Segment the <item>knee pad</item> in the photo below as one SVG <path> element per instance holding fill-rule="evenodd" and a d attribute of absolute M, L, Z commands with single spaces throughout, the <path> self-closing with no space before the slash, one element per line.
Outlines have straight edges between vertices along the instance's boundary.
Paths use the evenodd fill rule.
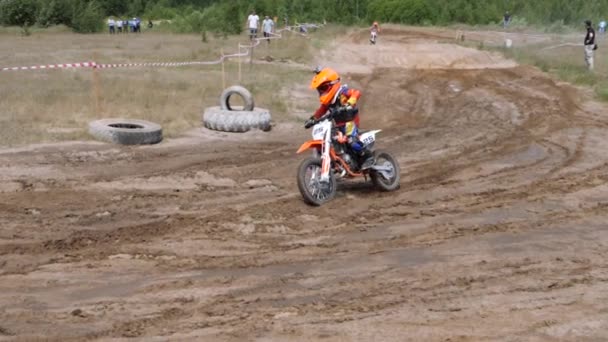
<path fill-rule="evenodd" d="M 360 153 L 363 149 L 363 147 L 362 145 L 358 140 L 354 139 L 353 140 L 350 145 L 353 150 L 358 153 L 359 151 Z"/>

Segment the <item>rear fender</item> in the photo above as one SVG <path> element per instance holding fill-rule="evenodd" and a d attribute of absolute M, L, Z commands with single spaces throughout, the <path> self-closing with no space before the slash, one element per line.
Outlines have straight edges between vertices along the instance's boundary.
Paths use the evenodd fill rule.
<path fill-rule="evenodd" d="M 309 149 L 319 149 L 322 147 L 323 141 L 321 140 L 310 140 L 301 145 L 299 149 L 297 150 L 297 154 L 298 154 Z"/>

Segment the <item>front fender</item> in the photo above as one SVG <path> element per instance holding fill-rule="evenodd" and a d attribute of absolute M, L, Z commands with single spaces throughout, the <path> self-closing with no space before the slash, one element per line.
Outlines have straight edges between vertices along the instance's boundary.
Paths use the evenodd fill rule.
<path fill-rule="evenodd" d="M 310 140 L 301 145 L 299 149 L 297 150 L 297 154 L 298 154 L 309 149 L 316 148 L 314 149 L 319 148 L 322 146 L 323 142 L 322 140 Z"/>

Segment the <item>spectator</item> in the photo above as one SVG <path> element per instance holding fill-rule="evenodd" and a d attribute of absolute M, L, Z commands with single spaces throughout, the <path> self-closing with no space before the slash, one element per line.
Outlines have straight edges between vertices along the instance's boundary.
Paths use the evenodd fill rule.
<path fill-rule="evenodd" d="M 152 19 L 149 19 L 148 24 L 148 29 L 152 29 L 153 27 L 154 26 L 152 21 L 150 20 Z"/>
<path fill-rule="evenodd" d="M 503 28 L 506 29 L 507 29 L 509 25 L 511 20 L 511 16 L 509 12 L 510 11 L 506 11 L 503 18 Z"/>
<path fill-rule="evenodd" d="M 135 19 L 134 17 L 135 23 L 135 32 L 140 33 L 141 31 L 141 22 L 140 18 L 136 17 Z"/>
<path fill-rule="evenodd" d="M 110 34 L 114 34 L 115 32 L 115 20 L 111 17 L 110 17 L 107 22 L 107 23 L 109 27 L 109 32 Z"/>
<path fill-rule="evenodd" d="M 602 20 L 599 24 L 599 30 L 598 30 L 600 34 L 605 34 L 606 30 L 606 24 L 607 24 L 605 20 Z"/>
<path fill-rule="evenodd" d="M 584 41 L 585 62 L 589 70 L 592 71 L 594 67 L 594 61 L 593 57 L 594 51 L 597 47 L 595 44 L 595 32 L 592 26 L 591 20 L 585 20 L 587 31 Z"/>
<path fill-rule="evenodd" d="M 259 22 L 259 17 L 253 9 L 250 15 L 249 15 L 247 20 L 250 33 L 250 40 L 252 40 L 255 38 L 257 38 L 257 34 Z"/>
<path fill-rule="evenodd" d="M 116 20 L 116 25 L 117 31 L 118 33 L 122 33 L 123 31 L 123 21 L 119 19 L 120 20 Z"/>
<path fill-rule="evenodd" d="M 269 39 L 274 31 L 274 23 L 272 19 L 271 20 L 269 16 L 265 16 L 265 18 L 262 24 L 263 30 L 263 34 L 267 39 L 268 44 L 270 44 L 270 39 Z"/>

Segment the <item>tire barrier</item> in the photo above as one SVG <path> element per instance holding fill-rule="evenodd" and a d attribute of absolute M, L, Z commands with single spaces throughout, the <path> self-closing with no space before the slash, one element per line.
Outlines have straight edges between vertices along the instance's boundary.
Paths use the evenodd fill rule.
<path fill-rule="evenodd" d="M 252 129 L 259 129 L 263 131 L 269 131 L 271 128 L 271 115 L 267 109 L 258 108 L 251 111 L 245 111 L 225 110 L 220 107 L 210 107 L 205 110 L 203 116 L 203 123 L 206 128 L 219 131 L 228 132 L 246 132 Z"/>
<path fill-rule="evenodd" d="M 242 109 L 244 111 L 252 111 L 254 108 L 254 104 L 253 97 L 249 91 L 245 88 L 241 86 L 236 85 L 225 89 L 222 93 L 220 97 L 220 105 L 222 109 L 228 111 L 233 110 L 229 102 L 232 95 L 239 95 L 243 100 L 245 104 Z"/>
<path fill-rule="evenodd" d="M 127 119 L 101 119 L 89 123 L 89 133 L 94 137 L 102 141 L 118 144 L 125 145 L 155 144 L 160 142 L 163 138 L 161 126 L 155 123 L 143 120 Z"/>
<path fill-rule="evenodd" d="M 268 110 L 263 108 L 254 108 L 254 102 L 253 97 L 247 89 L 241 86 L 236 85 L 227 88 L 223 91 L 220 97 L 220 106 L 206 108 L 203 113 L 202 119 L 204 127 L 214 130 L 226 132 L 246 132 L 252 129 L 259 129 L 263 131 L 269 131 L 271 128 L 271 116 Z M 245 104 L 241 110 L 233 110 L 230 104 L 230 97 L 236 94 L 243 98 Z"/>

